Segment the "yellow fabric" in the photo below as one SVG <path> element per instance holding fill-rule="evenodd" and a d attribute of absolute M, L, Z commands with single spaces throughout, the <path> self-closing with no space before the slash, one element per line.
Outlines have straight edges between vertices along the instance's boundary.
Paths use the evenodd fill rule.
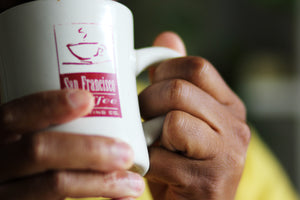
<path fill-rule="evenodd" d="M 299 199 L 293 187 L 289 181 L 284 171 L 276 159 L 269 150 L 256 133 L 252 129 L 252 137 L 249 145 L 245 167 L 244 171 L 237 193 L 235 200 L 295 200 Z M 150 191 L 148 187 L 147 187 L 144 194 L 137 200 L 152 200 Z M 87 198 L 82 200 L 103 200 L 103 198 Z M 144 87 L 139 84 L 138 87 L 138 92 Z"/>
<path fill-rule="evenodd" d="M 248 151 L 244 172 L 236 196 L 236 200 L 295 200 L 299 199 L 298 195 L 293 187 L 290 182 L 281 166 L 266 146 L 255 132 L 256 131 L 252 131 L 252 136 Z"/>

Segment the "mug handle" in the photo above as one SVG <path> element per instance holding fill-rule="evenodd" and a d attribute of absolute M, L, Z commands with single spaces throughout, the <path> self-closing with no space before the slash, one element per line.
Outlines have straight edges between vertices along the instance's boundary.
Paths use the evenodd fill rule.
<path fill-rule="evenodd" d="M 148 48 L 144 48 L 136 50 L 136 64 L 135 75 L 137 76 L 149 66 L 167 59 L 169 59 L 183 56 L 179 53 L 171 49 L 163 47 L 146 47 Z M 154 143 L 156 139 L 160 136 L 162 129 L 165 117 L 166 116 L 161 116 L 156 118 L 155 118 L 146 122 L 143 122 L 143 126 L 144 134 L 146 140 L 147 146 L 149 146 Z"/>

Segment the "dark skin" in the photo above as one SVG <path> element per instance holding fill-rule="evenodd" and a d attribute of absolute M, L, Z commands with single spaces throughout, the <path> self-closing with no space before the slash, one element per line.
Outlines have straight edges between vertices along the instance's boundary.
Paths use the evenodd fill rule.
<path fill-rule="evenodd" d="M 158 65 L 152 76 L 152 84 L 140 94 L 140 101 L 143 117 L 147 119 L 162 114 L 166 114 L 162 135 L 158 146 L 150 147 L 151 165 L 147 177 L 154 199 L 174 199 L 178 200 L 197 199 L 233 199 L 242 173 L 246 157 L 247 148 L 250 138 L 249 128 L 245 122 L 246 118 L 246 109 L 240 100 L 226 84 L 212 64 L 203 58 L 186 56 L 181 58 L 166 61 Z M 179 37 L 175 33 L 165 32 L 156 38 L 154 45 L 172 48 L 185 55 L 184 46 Z"/>
<path fill-rule="evenodd" d="M 196 200 L 203 199 L 208 200 L 217 199 L 230 200 L 234 198 L 244 166 L 248 144 L 250 139 L 250 130 L 246 123 L 246 111 L 242 102 L 226 84 L 212 64 L 203 58 L 186 56 L 184 44 L 176 34 L 170 32 L 166 32 L 159 35 L 153 45 L 168 47 L 173 49 L 184 55 L 183 57 L 164 61 L 151 70 L 152 84 L 139 95 L 139 100 L 142 117 L 146 120 L 162 115 L 166 115 L 162 133 L 156 144 L 149 148 L 150 158 L 150 169 L 146 176 L 154 199 L 161 200 Z M 0 149 L 1 166 L 0 175 L 0 199 L 55 199 L 59 200 L 68 197 L 84 197 L 103 196 L 115 199 L 132 199 L 141 195 L 145 187 L 142 177 L 137 174 L 128 171 L 133 161 L 133 154 L 131 148 L 126 144 L 111 138 L 96 136 L 85 136 L 68 133 L 45 131 L 50 125 L 61 124 L 85 115 L 93 108 L 93 98 L 89 92 L 77 90 L 59 90 L 35 94 L 1 105 L 0 110 Z M 21 2 L 8 0 L 0 3 L 2 10 L 17 4 Z M 64 151 L 59 150 L 64 145 Z"/>

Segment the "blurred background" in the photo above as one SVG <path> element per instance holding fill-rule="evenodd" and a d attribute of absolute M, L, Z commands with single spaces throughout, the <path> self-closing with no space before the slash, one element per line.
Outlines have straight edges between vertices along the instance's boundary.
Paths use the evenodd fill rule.
<path fill-rule="evenodd" d="M 213 63 L 231 87 L 243 100 L 247 106 L 249 123 L 255 126 L 260 135 L 281 162 L 299 192 L 300 189 L 300 91 L 300 60 L 296 54 L 300 54 L 300 36 L 300 24 L 298 18 L 300 19 L 300 2 L 295 0 L 175 0 L 123 0 L 120 1 L 131 9 L 134 15 L 135 27 L 135 46 L 138 48 L 151 45 L 156 35 L 165 30 L 172 30 L 181 35 L 186 44 L 189 55 L 198 55 L 206 58 Z"/>

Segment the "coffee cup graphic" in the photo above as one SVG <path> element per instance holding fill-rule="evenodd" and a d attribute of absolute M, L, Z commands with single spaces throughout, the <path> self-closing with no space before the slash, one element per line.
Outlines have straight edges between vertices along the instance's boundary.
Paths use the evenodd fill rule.
<path fill-rule="evenodd" d="M 62 63 L 66 65 L 68 64 L 83 65 L 90 65 L 99 63 L 104 60 L 103 59 L 106 48 L 105 45 L 101 44 L 100 44 L 97 42 L 79 42 L 81 43 L 71 44 L 67 44 L 66 46 L 70 53 L 75 57 L 77 62 L 68 62 Z"/>

